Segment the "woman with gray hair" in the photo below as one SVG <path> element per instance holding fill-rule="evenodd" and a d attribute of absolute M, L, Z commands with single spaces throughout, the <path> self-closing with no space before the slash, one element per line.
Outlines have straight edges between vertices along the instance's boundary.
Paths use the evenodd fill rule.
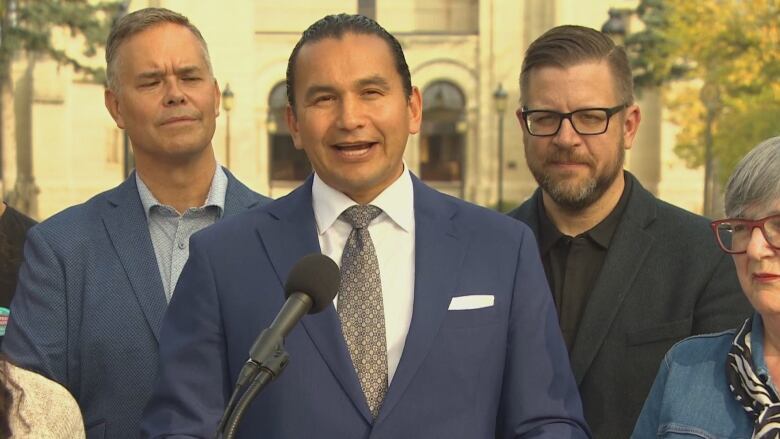
<path fill-rule="evenodd" d="M 666 354 L 631 438 L 729 438 L 774 439 L 780 437 L 780 396 L 777 390 L 780 383 L 780 137 L 774 137 L 759 144 L 741 160 L 727 184 L 725 199 L 727 219 L 711 222 L 715 238 L 723 251 L 732 255 L 742 290 L 756 312 L 739 328 L 721 333 L 691 337 L 677 344 Z"/>

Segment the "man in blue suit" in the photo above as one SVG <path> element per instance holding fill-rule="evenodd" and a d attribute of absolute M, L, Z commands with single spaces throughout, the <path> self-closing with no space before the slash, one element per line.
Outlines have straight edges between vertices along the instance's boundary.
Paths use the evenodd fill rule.
<path fill-rule="evenodd" d="M 220 91 L 213 76 L 206 44 L 198 30 L 182 15 L 163 9 L 144 9 L 121 18 L 108 38 L 106 55 L 108 80 L 104 103 L 120 128 L 125 129 L 132 142 L 137 170 L 121 185 L 56 215 L 29 231 L 18 287 L 11 309 L 11 319 L 3 349 L 13 362 L 41 373 L 65 386 L 79 402 L 85 420 L 88 438 L 137 438 L 142 410 L 150 395 L 155 376 L 160 325 L 176 281 L 188 255 L 189 235 L 221 218 L 264 203 L 267 199 L 251 191 L 216 163 L 211 143 L 220 102 Z"/>
<path fill-rule="evenodd" d="M 237 437 L 289 438 L 589 438 L 534 239 L 527 227 L 507 217 L 436 192 L 410 174 L 402 159 L 408 135 L 419 132 L 422 105 L 419 90 L 411 85 L 409 70 L 398 41 L 373 21 L 360 15 L 327 15 L 307 29 L 291 54 L 287 69 L 288 120 L 295 146 L 304 149 L 316 173 L 287 197 L 227 220 L 194 236 L 187 263 L 161 330 L 160 367 L 155 393 L 144 413 L 142 437 L 214 437 L 218 421 L 254 338 L 270 323 L 284 302 L 283 284 L 296 260 L 307 254 L 321 252 L 341 262 L 342 279 L 336 302 L 317 315 L 307 315 L 284 341 L 291 360 L 283 375 L 258 396 L 244 417 Z"/>

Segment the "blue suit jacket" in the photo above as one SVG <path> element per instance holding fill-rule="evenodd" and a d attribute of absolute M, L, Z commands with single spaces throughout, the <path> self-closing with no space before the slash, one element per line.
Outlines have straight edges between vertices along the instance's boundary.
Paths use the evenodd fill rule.
<path fill-rule="evenodd" d="M 10 324 L 2 347 L 6 354 L 20 366 L 34 370 L 64 385 L 77 399 L 83 413 L 88 438 L 137 438 L 142 410 L 151 393 L 157 364 L 159 328 L 167 305 L 146 218 L 133 174 L 118 187 L 98 195 L 83 204 L 69 208 L 31 229 L 28 235 L 17 291 L 12 303 Z M 230 215 L 265 202 L 266 198 L 251 191 L 226 171 L 228 178 L 224 215 Z"/>
<path fill-rule="evenodd" d="M 291 360 L 283 374 L 260 394 L 246 414 L 239 429 L 239 437 L 290 438 L 494 438 L 498 437 L 587 438 L 581 405 L 532 233 L 521 222 L 441 194 L 414 179 L 416 238 L 414 310 L 402 357 L 374 424 L 348 353 L 333 304 L 317 315 L 307 315 L 284 341 Z M 320 252 L 312 205 L 311 179 L 293 193 L 268 205 L 229 219 L 193 236 L 190 254 L 162 327 L 160 369 L 156 390 L 143 416 L 142 437 L 213 437 L 227 399 L 256 336 L 269 325 L 284 302 L 283 284 L 292 266 L 305 254 Z M 471 294 L 494 294 L 494 307 L 448 312 L 451 297 Z"/>

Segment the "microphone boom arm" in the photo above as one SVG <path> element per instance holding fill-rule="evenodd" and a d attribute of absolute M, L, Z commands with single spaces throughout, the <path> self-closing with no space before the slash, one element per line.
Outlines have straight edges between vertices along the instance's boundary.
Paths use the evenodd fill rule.
<path fill-rule="evenodd" d="M 257 371 L 251 380 L 251 383 L 247 389 L 242 395 L 234 409 L 227 410 L 220 424 L 219 431 L 223 432 L 223 439 L 232 439 L 235 435 L 239 423 L 244 413 L 259 392 L 270 382 L 279 376 L 286 366 L 289 360 L 289 355 L 281 344 L 276 347 L 271 357 L 263 365 L 257 365 L 251 358 L 245 367 L 250 363 L 254 363 L 258 367 Z"/>

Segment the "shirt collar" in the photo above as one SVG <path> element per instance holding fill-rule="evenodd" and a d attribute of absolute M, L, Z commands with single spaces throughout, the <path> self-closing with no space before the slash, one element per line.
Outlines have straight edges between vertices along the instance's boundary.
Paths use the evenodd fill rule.
<path fill-rule="evenodd" d="M 753 363 L 755 367 L 755 372 L 764 379 L 770 377 L 764 356 L 764 331 L 763 322 L 761 316 L 758 312 L 754 312 L 754 315 L 750 335 L 750 346 Z M 772 381 L 764 381 L 768 383 Z"/>
<path fill-rule="evenodd" d="M 412 230 L 414 223 L 414 195 L 412 181 L 408 169 L 404 163 L 404 169 L 400 177 L 375 198 L 370 204 L 379 208 L 395 223 L 407 232 Z M 313 207 L 319 235 L 324 234 L 335 222 L 343 211 L 357 203 L 343 193 L 329 186 L 315 173 L 312 188 Z"/>
<path fill-rule="evenodd" d="M 221 216 L 224 209 L 226 195 L 228 183 L 228 179 L 226 174 L 221 166 L 217 163 L 215 171 L 205 203 L 201 208 L 212 206 L 219 208 L 219 216 Z M 157 206 L 171 208 L 159 202 L 140 177 L 137 171 L 135 177 L 138 191 L 147 220 L 149 220 L 149 216 L 152 208 Z"/>
<path fill-rule="evenodd" d="M 582 234 L 587 236 L 598 245 L 607 250 L 610 244 L 624 211 L 625 211 L 632 188 L 632 182 L 630 178 L 625 178 L 625 186 L 620 198 L 615 208 L 600 223 Z M 537 211 L 540 227 L 540 233 L 539 242 L 541 254 L 546 254 L 555 243 L 565 235 L 559 231 L 547 214 L 543 204 L 543 196 L 537 197 Z"/>
<path fill-rule="evenodd" d="M 537 199 L 537 213 L 539 220 L 540 229 L 539 238 L 540 253 L 545 256 L 557 241 L 564 236 L 557 228 L 547 214 L 543 204 L 543 197 L 541 194 Z"/>
<path fill-rule="evenodd" d="M 616 206 L 606 218 L 586 233 L 599 245 L 606 249 L 608 248 L 624 212 L 632 189 L 632 183 L 631 179 L 624 176 L 625 185 L 620 198 Z"/>

